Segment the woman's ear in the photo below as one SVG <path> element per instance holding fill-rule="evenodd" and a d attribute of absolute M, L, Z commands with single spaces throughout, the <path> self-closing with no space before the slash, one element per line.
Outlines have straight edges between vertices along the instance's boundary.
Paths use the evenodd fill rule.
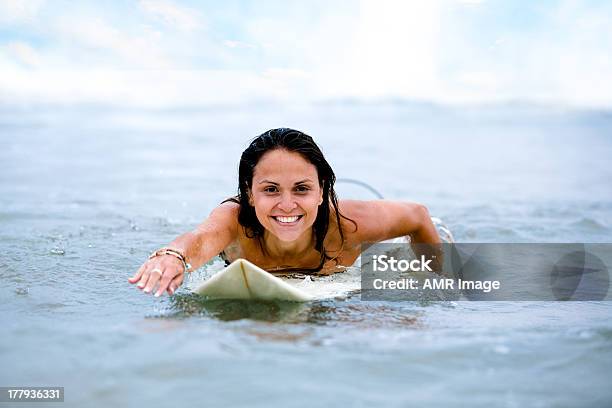
<path fill-rule="evenodd" d="M 254 207 L 254 202 L 251 191 L 250 189 L 247 189 L 247 193 L 249 205 L 252 205 L 250 206 Z"/>
<path fill-rule="evenodd" d="M 326 184 L 327 180 L 323 179 L 321 183 L 319 205 L 323 205 L 322 204 L 324 201 L 324 193 L 326 190 Z M 327 191 L 329 192 L 330 189 L 328 187 Z M 329 195 L 327 198 L 329 199 Z"/>

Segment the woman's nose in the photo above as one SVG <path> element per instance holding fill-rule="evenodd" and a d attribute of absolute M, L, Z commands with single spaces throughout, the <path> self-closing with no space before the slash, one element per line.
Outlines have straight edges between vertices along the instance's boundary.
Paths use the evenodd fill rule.
<path fill-rule="evenodd" d="M 292 211 L 293 209 L 297 207 L 297 204 L 293 199 L 292 195 L 289 193 L 286 193 L 282 194 L 280 203 L 278 205 L 279 209 L 283 211 L 288 213 Z"/>

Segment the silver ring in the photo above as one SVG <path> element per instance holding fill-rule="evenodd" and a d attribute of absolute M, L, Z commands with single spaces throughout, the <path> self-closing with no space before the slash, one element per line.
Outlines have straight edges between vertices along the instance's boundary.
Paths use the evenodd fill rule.
<path fill-rule="evenodd" d="M 160 275 L 163 275 L 162 271 L 158 268 L 156 268 L 152 270 L 151 273 L 152 274 L 154 272 L 159 272 Z"/>

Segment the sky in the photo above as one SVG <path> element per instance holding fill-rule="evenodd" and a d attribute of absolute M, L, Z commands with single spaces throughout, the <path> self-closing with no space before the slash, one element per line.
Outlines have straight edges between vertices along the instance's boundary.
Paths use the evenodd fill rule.
<path fill-rule="evenodd" d="M 405 100 L 457 105 L 521 102 L 600 109 L 612 109 L 612 1 L 433 0 L 413 1 L 408 0 L 208 1 L 152 0 L 128 1 L 0 0 L 0 104 L 9 105 L 88 103 L 157 108 L 228 105 L 273 101 L 285 103 L 351 100 L 375 102 Z"/>

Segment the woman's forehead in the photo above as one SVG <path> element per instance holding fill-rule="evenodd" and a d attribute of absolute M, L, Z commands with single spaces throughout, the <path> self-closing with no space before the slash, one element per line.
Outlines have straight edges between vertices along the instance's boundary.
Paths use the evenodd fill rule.
<path fill-rule="evenodd" d="M 313 181 L 317 180 L 317 170 L 315 166 L 304 158 L 301 154 L 277 149 L 264 154 L 254 169 L 254 181 L 258 182 L 264 179 L 272 179 L 271 181 L 297 182 L 307 178 Z"/>

